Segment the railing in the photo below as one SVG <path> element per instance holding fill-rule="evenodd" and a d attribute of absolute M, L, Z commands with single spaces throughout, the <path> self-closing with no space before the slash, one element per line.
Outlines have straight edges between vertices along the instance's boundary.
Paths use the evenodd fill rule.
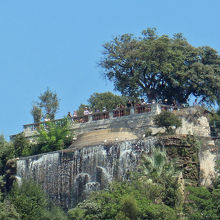
<path fill-rule="evenodd" d="M 48 126 L 48 122 L 50 122 L 54 123 L 58 126 L 62 126 L 64 121 L 63 119 L 58 119 L 56 120 L 47 121 L 43 122 L 30 124 L 27 124 L 23 126 L 25 131 L 31 131 L 31 132 L 36 130 L 42 126 L 45 128 L 49 127 Z"/>
<path fill-rule="evenodd" d="M 109 112 L 105 111 L 107 112 L 97 112 L 93 114 L 92 115 L 92 120 L 94 121 L 106 119 L 109 119 Z"/>
<path fill-rule="evenodd" d="M 77 117 L 68 118 L 74 122 L 79 123 L 83 123 L 88 122 L 88 115 L 83 116 Z"/>
<path fill-rule="evenodd" d="M 138 115 L 140 113 L 151 112 L 151 104 L 146 104 L 148 105 L 143 105 L 137 106 L 135 107 L 135 111 Z"/>
<path fill-rule="evenodd" d="M 113 118 L 126 116 L 129 115 L 130 115 L 130 110 L 132 109 L 128 108 L 119 108 L 114 110 L 113 111 Z"/>
<path fill-rule="evenodd" d="M 157 114 L 162 110 L 171 111 L 179 108 L 179 107 L 160 104 L 145 104 L 147 105 L 143 105 L 135 106 L 131 108 L 124 108 L 116 109 L 111 112 L 105 111 L 107 112 L 96 112 L 92 114 L 87 115 L 78 117 L 72 117 L 68 119 L 74 123 L 84 123 L 94 121 L 104 120 L 107 119 L 121 117 L 135 114 L 148 113 L 153 112 Z M 39 123 L 27 124 L 23 126 L 25 132 L 32 132 L 36 130 L 41 124 L 45 127 L 47 126 L 47 122 L 41 122 Z M 62 125 L 62 119 L 59 119 L 51 121 L 58 125 Z"/>

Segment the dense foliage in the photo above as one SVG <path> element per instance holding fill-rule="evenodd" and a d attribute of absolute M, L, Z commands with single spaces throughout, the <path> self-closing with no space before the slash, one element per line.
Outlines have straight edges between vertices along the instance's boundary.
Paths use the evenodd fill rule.
<path fill-rule="evenodd" d="M 109 111 L 114 109 L 119 105 L 123 105 L 125 106 L 128 100 L 128 98 L 124 96 L 122 96 L 116 95 L 110 92 L 107 92 L 103 93 L 96 93 L 92 94 L 88 100 L 89 105 L 93 110 L 97 109 L 102 110 L 104 106 Z"/>
<path fill-rule="evenodd" d="M 174 168 L 172 163 L 167 158 L 165 152 L 158 150 L 154 150 L 150 156 L 145 155 L 142 163 L 139 168 L 139 172 L 132 175 L 130 180 L 121 183 L 117 182 L 113 183 L 108 190 L 95 193 L 87 200 L 82 203 L 78 204 L 76 208 L 72 209 L 68 213 L 71 219 L 119 219 L 162 219 L 176 219 L 178 213 L 177 208 L 179 206 L 181 198 L 179 190 L 178 175 Z"/>
<path fill-rule="evenodd" d="M 166 35 L 158 36 L 154 29 L 148 29 L 143 31 L 141 37 L 136 37 L 131 34 L 126 34 L 116 37 L 111 41 L 104 44 L 103 58 L 100 63 L 104 70 L 104 74 L 109 80 L 113 81 L 116 90 L 120 91 L 122 94 L 134 97 L 145 96 L 150 100 L 160 100 L 168 99 L 168 104 L 175 100 L 181 103 L 186 103 L 191 94 L 197 97 L 199 97 L 204 101 L 213 104 L 216 100 L 219 104 L 220 98 L 219 94 L 220 88 L 220 57 L 217 51 L 208 46 L 196 48 L 189 44 L 182 34 L 176 34 L 171 38 Z"/>
<path fill-rule="evenodd" d="M 69 147 L 72 142 L 73 135 L 70 131 L 69 123 L 68 119 L 64 119 L 57 122 L 58 123 L 52 122 L 48 122 L 47 121 L 46 126 L 41 125 L 38 130 L 39 135 L 38 135 L 37 139 L 37 143 L 33 146 L 31 150 L 31 154 L 36 154 L 43 153 L 60 150 Z"/>
<path fill-rule="evenodd" d="M 162 111 L 162 112 L 154 117 L 154 121 L 155 125 L 160 126 L 158 127 L 163 127 L 165 128 L 167 133 L 169 134 L 173 134 L 178 127 L 181 127 L 182 123 L 181 121 L 174 113 L 166 111 Z"/>
<path fill-rule="evenodd" d="M 16 157 L 27 156 L 44 153 L 54 151 L 60 150 L 69 147 L 72 142 L 73 136 L 74 136 L 72 131 L 70 131 L 70 126 L 69 121 L 66 117 L 64 119 L 57 122 L 49 121 L 44 125 L 40 125 L 38 129 L 37 130 L 39 134 L 35 139 L 35 142 L 31 143 L 27 138 L 25 138 L 23 133 L 16 135 L 13 141 L 14 150 L 14 154 Z"/>
<path fill-rule="evenodd" d="M 8 160 L 14 157 L 14 146 L 10 143 L 6 141 L 3 135 L 0 135 L 0 175 L 3 175 L 5 170 L 4 171 L 5 167 L 7 160 Z"/>
<path fill-rule="evenodd" d="M 70 219 L 84 220 L 82 219 L 91 220 L 120 219 L 127 219 L 176 219 L 176 214 L 174 209 L 167 206 L 161 203 L 157 204 L 149 198 L 147 197 L 148 189 L 144 188 L 140 184 L 132 182 L 133 183 L 124 182 L 122 183 L 115 183 L 111 186 L 109 190 L 96 193 L 91 196 L 90 199 L 86 200 L 82 203 L 78 204 L 76 208 L 69 210 L 68 214 L 69 214 Z"/>
<path fill-rule="evenodd" d="M 30 154 L 31 147 L 31 143 L 29 141 L 24 135 L 24 133 L 19 133 L 21 134 L 17 134 L 14 138 L 13 140 L 14 152 L 14 156 L 17 157 L 29 156 Z"/>
<path fill-rule="evenodd" d="M 34 123 L 40 123 L 41 120 L 43 116 L 42 113 L 42 109 L 36 104 L 35 103 L 32 107 L 31 112 L 32 115 L 34 120 Z"/>
<path fill-rule="evenodd" d="M 40 219 L 44 220 L 48 219 L 56 220 L 60 219 L 63 220 L 67 218 L 64 212 L 59 208 L 52 205 L 46 195 L 40 187 L 35 183 L 31 181 L 24 181 L 19 185 L 15 183 L 10 193 L 5 199 L 3 203 L 0 203 L 0 207 L 3 207 L 0 211 L 0 219 L 31 219 L 35 220 Z"/>
<path fill-rule="evenodd" d="M 86 104 L 81 104 L 77 110 L 78 116 L 82 116 L 86 106 L 87 107 L 88 107 L 90 111 L 94 112 L 96 111 L 100 111 L 100 112 L 104 110 L 110 111 L 114 109 L 118 106 L 121 105 L 125 106 L 129 99 L 128 97 L 116 95 L 110 92 L 105 92 L 103 93 L 93 93 L 88 100 L 88 103 Z"/>

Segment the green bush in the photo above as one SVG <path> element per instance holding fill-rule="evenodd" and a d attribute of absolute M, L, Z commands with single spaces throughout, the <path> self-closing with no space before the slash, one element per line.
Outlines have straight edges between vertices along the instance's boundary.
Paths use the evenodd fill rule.
<path fill-rule="evenodd" d="M 0 135 L 0 175 L 4 175 L 5 167 L 7 160 L 11 159 L 15 157 L 14 151 L 14 147 L 13 146 L 10 142 L 8 143 L 5 139 L 3 135 Z"/>
<path fill-rule="evenodd" d="M 37 219 L 46 220 L 66 220 L 67 216 L 62 209 L 51 204 L 47 196 L 43 190 L 42 191 L 41 187 L 34 182 L 30 180 L 24 180 L 21 184 L 21 185 L 16 184 L 15 182 L 10 193 L 5 201 L 8 204 L 10 204 L 10 209 L 13 211 L 14 215 L 20 216 L 20 218 L 16 218 L 14 219 L 18 219 L 39 220 Z M 4 219 L 5 218 L 0 218 L 0 219 Z M 7 218 L 5 219 L 9 219 L 11 218 Z"/>
<path fill-rule="evenodd" d="M 66 118 L 61 121 L 60 120 L 60 124 L 56 124 L 55 122 L 50 122 L 50 121 L 46 123 L 46 126 L 41 125 L 38 129 L 38 133 L 39 133 L 38 137 L 36 139 L 36 144 L 32 145 L 31 149 L 30 150 L 30 155 L 33 155 L 43 153 L 60 150 L 64 149 L 70 146 L 71 142 L 72 144 L 73 135 L 70 131 L 70 127 L 69 120 Z"/>
<path fill-rule="evenodd" d="M 174 113 L 166 111 L 162 111 L 160 114 L 155 116 L 154 118 L 154 122 L 157 126 L 162 127 L 166 129 L 167 134 L 174 134 L 176 129 L 179 127 L 181 127 L 182 123 L 181 121 Z M 175 127 L 175 129 L 171 128 L 174 127 Z"/>
<path fill-rule="evenodd" d="M 9 200 L 4 200 L 4 202 L 0 202 L 0 219 L 3 220 L 19 220 L 21 219 L 19 213 L 18 213 L 13 205 Z"/>
<path fill-rule="evenodd" d="M 204 219 L 219 219 L 220 213 L 220 189 L 215 189 L 212 191 L 209 190 L 205 187 L 197 187 L 189 186 L 186 188 L 187 192 L 187 199 L 184 205 L 184 211 L 186 216 L 190 219 L 199 219 L 197 220 Z"/>
<path fill-rule="evenodd" d="M 138 184 L 135 180 L 131 182 L 113 183 L 109 189 L 109 190 L 102 191 L 94 193 L 90 196 L 90 198 L 79 204 L 73 209 L 68 212 L 70 219 L 83 220 L 81 219 L 90 220 L 102 220 L 111 219 L 124 220 L 147 219 L 176 219 L 176 212 L 173 208 L 163 204 L 162 203 L 158 204 L 155 203 L 149 199 L 147 191 L 153 186 L 150 184 L 145 188 L 142 184 Z"/>
<path fill-rule="evenodd" d="M 45 212 L 48 205 L 48 200 L 45 194 L 41 188 L 38 185 L 31 181 L 23 181 L 22 185 L 20 186 L 16 183 L 14 184 L 10 193 L 8 197 L 8 200 L 12 203 L 16 210 L 18 212 L 22 219 L 31 219 L 35 220 L 41 218 Z"/>
<path fill-rule="evenodd" d="M 152 135 L 152 130 L 149 128 L 148 127 L 145 131 L 145 137 L 148 137 Z"/>
<path fill-rule="evenodd" d="M 79 208 L 74 208 L 76 209 L 71 209 L 68 211 L 68 215 L 70 219 L 80 220 L 84 220 L 85 218 L 85 211 L 83 209 Z"/>
<path fill-rule="evenodd" d="M 122 211 L 127 218 L 131 220 L 136 220 L 137 218 L 138 212 L 137 203 L 134 197 L 130 195 L 126 196 L 126 197 L 122 199 L 121 206 Z"/>
<path fill-rule="evenodd" d="M 26 137 L 25 138 L 24 133 L 19 133 L 21 134 L 17 134 L 13 140 L 14 151 L 15 153 L 15 157 L 28 156 L 30 155 L 31 144 L 30 143 Z"/>

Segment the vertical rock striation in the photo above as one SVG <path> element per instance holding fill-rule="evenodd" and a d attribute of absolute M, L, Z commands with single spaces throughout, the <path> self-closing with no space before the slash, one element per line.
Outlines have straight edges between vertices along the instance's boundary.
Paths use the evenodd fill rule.
<path fill-rule="evenodd" d="M 142 152 L 148 153 L 154 146 L 156 142 L 156 138 L 151 137 L 140 141 L 127 141 L 116 143 L 109 145 L 102 145 L 86 147 L 79 149 L 73 149 L 45 154 L 22 158 L 17 161 L 17 179 L 27 178 L 31 178 L 35 181 L 40 184 L 50 197 L 54 201 L 58 204 L 67 209 L 75 206 L 79 202 L 85 199 L 91 191 L 93 191 L 105 188 L 111 180 L 123 180 L 128 178 L 130 172 L 135 170 L 138 164 Z"/>

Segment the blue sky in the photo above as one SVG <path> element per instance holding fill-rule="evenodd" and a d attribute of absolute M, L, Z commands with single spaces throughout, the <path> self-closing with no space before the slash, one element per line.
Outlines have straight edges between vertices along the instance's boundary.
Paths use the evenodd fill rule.
<path fill-rule="evenodd" d="M 60 99 L 60 109 L 56 118 L 61 118 L 69 111 L 73 112 L 81 103 L 85 103 L 92 93 L 97 92 L 113 91 L 113 85 L 101 76 L 102 71 L 97 64 L 102 56 L 102 44 L 110 40 L 115 36 L 126 33 L 132 33 L 138 36 L 142 30 L 151 27 L 156 27 L 159 34 L 166 34 L 170 35 L 181 32 L 193 46 L 203 46 L 208 45 L 220 52 L 220 37 L 219 18 L 220 0 L 186 0 L 182 1 L 172 0 L 157 0 L 153 1 L 143 0 L 105 0 L 82 1 L 66 0 L 40 0 L 36 1 L 24 0 L 11 0 L 9 1 L 0 1 L 0 98 L 1 102 L 0 109 L 0 134 L 4 134 L 6 138 L 11 135 L 22 131 L 22 125 L 34 122 L 30 113 L 33 102 L 37 100 L 39 95 L 45 91 L 47 87 L 56 92 Z"/>

